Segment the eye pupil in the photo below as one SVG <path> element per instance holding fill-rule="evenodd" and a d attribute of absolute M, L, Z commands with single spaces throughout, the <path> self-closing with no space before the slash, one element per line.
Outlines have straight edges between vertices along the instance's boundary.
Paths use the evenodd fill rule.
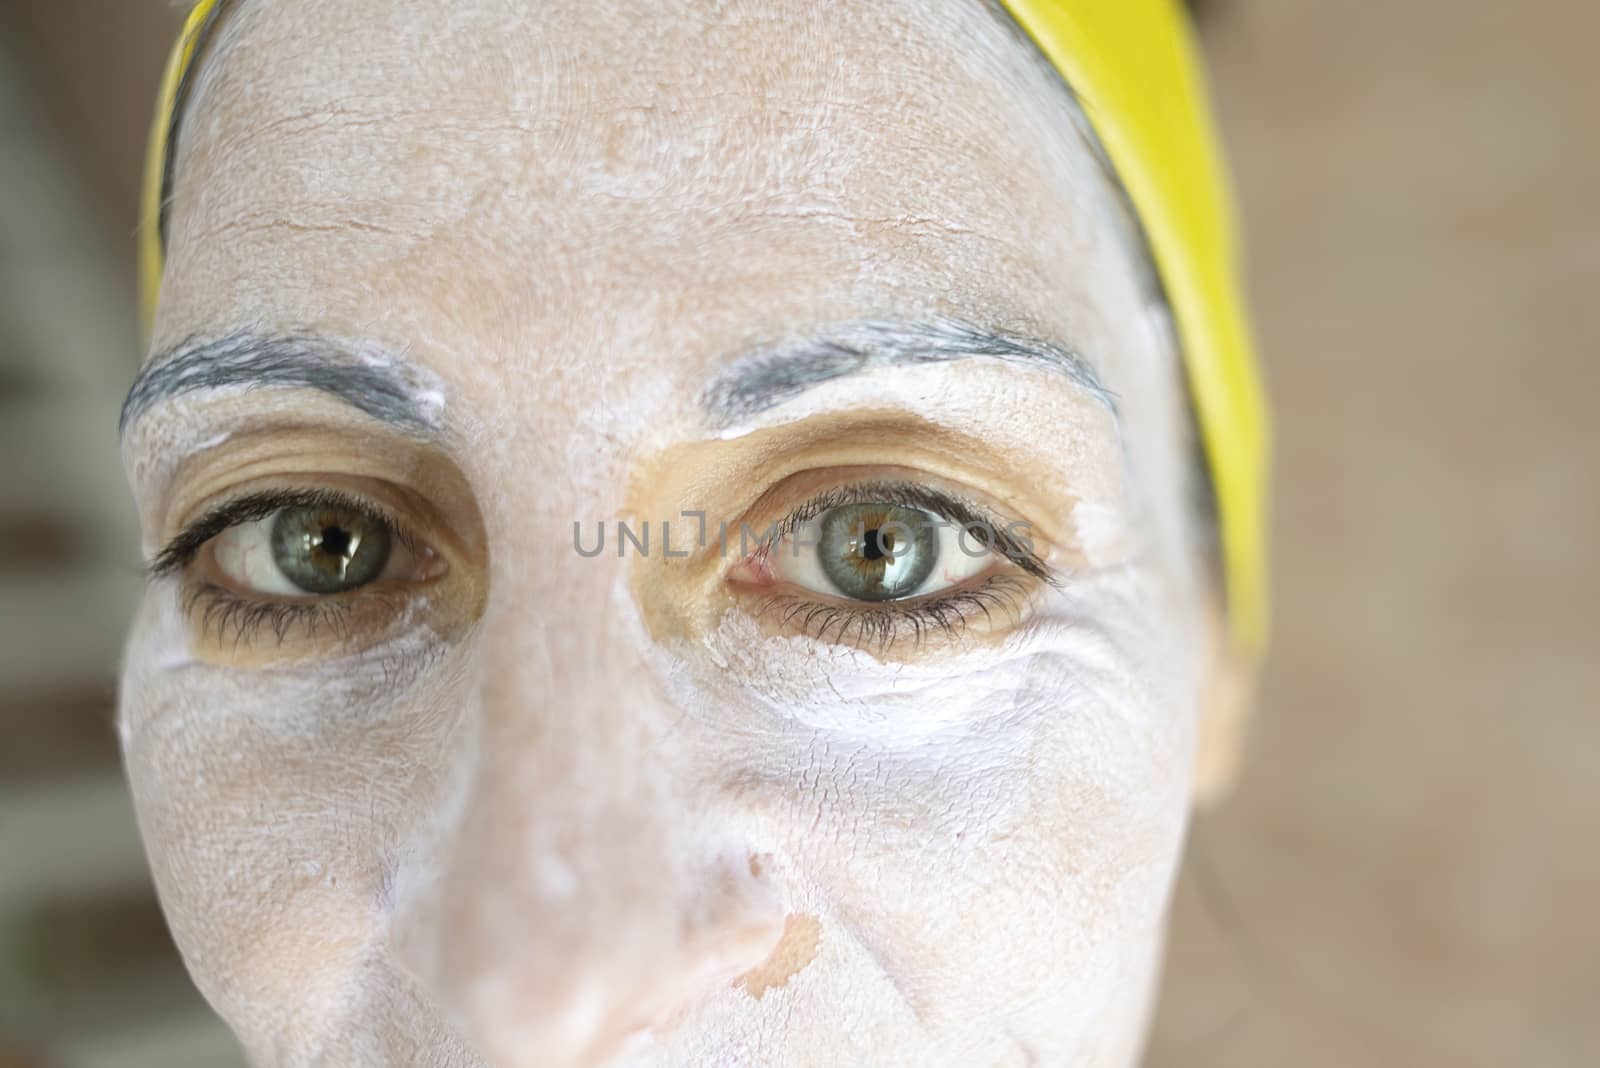
<path fill-rule="evenodd" d="M 876 561 L 888 557 L 892 558 L 894 551 L 894 531 L 884 532 L 877 529 L 867 530 L 864 540 L 862 555 L 867 561 Z"/>
<path fill-rule="evenodd" d="M 393 537 L 389 524 L 354 509 L 335 507 L 294 507 L 281 510 L 272 524 L 271 542 L 274 564 L 295 587 L 309 593 L 327 594 L 345 592 L 370 583 L 382 573 L 390 557 Z"/>
<path fill-rule="evenodd" d="M 350 545 L 350 537 L 347 532 L 337 527 L 329 526 L 324 527 L 317 539 L 317 547 L 320 551 L 329 555 L 342 558 L 346 556 Z"/>

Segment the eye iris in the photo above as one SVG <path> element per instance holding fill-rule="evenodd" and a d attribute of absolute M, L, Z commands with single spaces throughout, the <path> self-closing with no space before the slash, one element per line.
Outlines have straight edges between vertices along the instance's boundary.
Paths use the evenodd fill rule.
<path fill-rule="evenodd" d="M 291 583 L 306 592 L 323 594 L 343 592 L 365 585 L 382 573 L 392 550 L 392 532 L 387 524 L 349 508 L 284 508 L 272 523 L 271 542 L 274 563 Z"/>
<path fill-rule="evenodd" d="M 841 506 L 828 511 L 821 517 L 818 550 L 824 573 L 842 595 L 859 600 L 886 601 L 910 595 L 924 583 L 937 564 L 936 518 L 920 510 L 873 503 Z"/>

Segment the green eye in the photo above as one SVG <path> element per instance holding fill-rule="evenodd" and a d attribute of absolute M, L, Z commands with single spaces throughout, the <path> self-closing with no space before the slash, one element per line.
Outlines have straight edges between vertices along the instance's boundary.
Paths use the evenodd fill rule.
<path fill-rule="evenodd" d="M 817 552 L 823 574 L 842 596 L 865 601 L 888 601 L 912 595 L 929 579 L 939 559 L 938 517 L 921 510 L 879 503 L 861 503 L 832 508 L 820 518 Z"/>
<path fill-rule="evenodd" d="M 354 509 L 331 506 L 283 508 L 272 521 L 269 540 L 273 563 L 282 577 L 300 591 L 316 594 L 331 594 L 349 591 L 372 582 L 384 572 L 393 548 L 393 531 L 386 522 Z"/>

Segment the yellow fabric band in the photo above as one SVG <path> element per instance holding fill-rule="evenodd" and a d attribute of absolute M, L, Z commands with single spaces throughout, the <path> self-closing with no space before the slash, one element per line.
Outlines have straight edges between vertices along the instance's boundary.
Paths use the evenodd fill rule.
<path fill-rule="evenodd" d="M 146 335 L 153 324 L 164 267 L 164 201 L 167 194 L 169 156 L 180 91 L 190 70 L 200 38 L 220 0 L 198 0 L 188 15 L 164 70 L 149 138 L 143 178 L 137 248 L 141 315 Z"/>
<path fill-rule="evenodd" d="M 1267 633 L 1266 505 L 1268 470 L 1268 420 L 1239 286 L 1232 211 L 1190 24 L 1175 0 L 1002 0 L 1077 95 L 1139 217 L 1175 317 L 1194 406 L 1216 494 L 1231 632 L 1237 650 L 1251 656 L 1263 650 Z M 150 139 L 139 241 L 142 307 L 147 328 L 153 320 L 164 264 L 162 221 L 175 109 L 203 32 L 220 0 L 199 0 L 189 15 L 166 69 Z"/>
<path fill-rule="evenodd" d="M 1002 0 L 1075 92 L 1139 216 L 1175 317 L 1194 406 L 1216 494 L 1231 632 L 1238 651 L 1254 656 L 1264 650 L 1268 629 L 1266 526 L 1267 515 L 1269 422 L 1240 289 L 1232 209 L 1190 22 L 1175 0 Z"/>

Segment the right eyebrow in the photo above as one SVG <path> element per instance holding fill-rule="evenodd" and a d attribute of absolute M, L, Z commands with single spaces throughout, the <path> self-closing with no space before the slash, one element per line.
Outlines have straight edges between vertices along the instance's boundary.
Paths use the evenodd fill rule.
<path fill-rule="evenodd" d="M 412 435 L 434 437 L 439 433 L 439 388 L 424 381 L 417 368 L 391 353 L 308 334 L 265 335 L 244 331 L 217 338 L 186 341 L 148 362 L 136 377 L 120 411 L 119 433 L 126 434 L 128 428 L 153 406 L 194 391 L 223 389 L 288 388 L 310 389 L 332 396 L 371 417 Z"/>

